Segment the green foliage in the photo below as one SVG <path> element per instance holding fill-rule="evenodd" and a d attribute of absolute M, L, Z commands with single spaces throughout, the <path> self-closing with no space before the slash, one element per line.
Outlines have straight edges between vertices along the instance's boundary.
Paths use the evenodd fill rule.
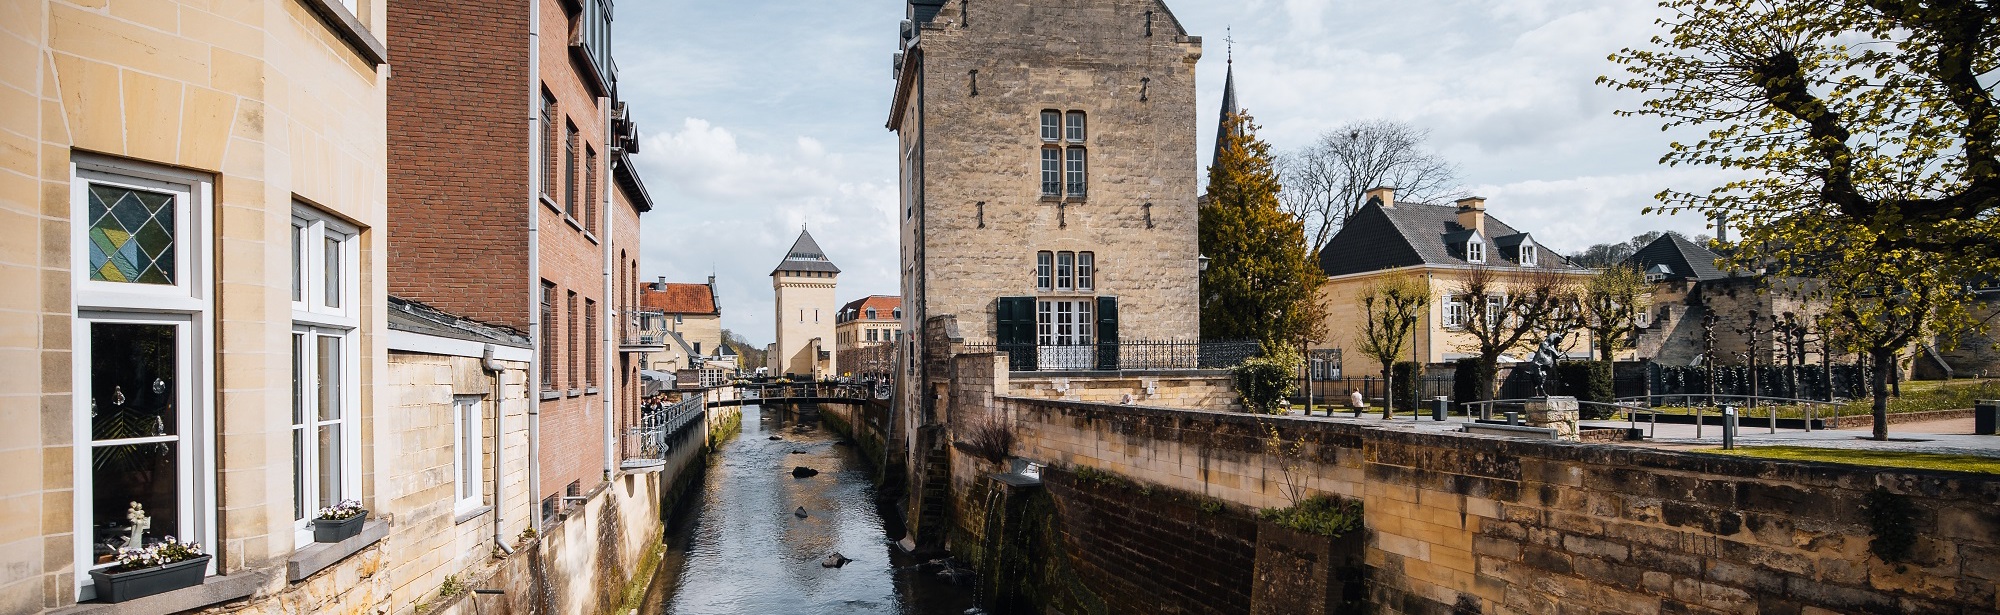
<path fill-rule="evenodd" d="M 1223 502 L 1219 500 L 1211 498 L 1203 498 L 1198 505 L 1198 509 L 1203 513 L 1212 515 L 1221 513 L 1225 510 L 1225 506 Z"/>
<path fill-rule="evenodd" d="M 1484 400 L 1490 395 L 1493 389 L 1493 383 L 1489 373 L 1484 371 L 1480 359 L 1476 357 L 1469 357 L 1456 360 L 1453 387 L 1453 398 L 1461 403 Z"/>
<path fill-rule="evenodd" d="M 1087 466 L 1078 465 L 1072 472 L 1078 482 L 1099 487 L 1123 487 L 1128 484 L 1122 479 L 1110 473 Z"/>
<path fill-rule="evenodd" d="M 1422 364 L 1410 361 L 1398 361 L 1393 366 L 1391 384 L 1394 405 L 1400 409 L 1414 412 L 1421 411 L 1421 402 L 1417 399 L 1422 375 Z"/>
<path fill-rule="evenodd" d="M 1704 452 L 1719 454 L 1787 460 L 1833 463 L 1863 466 L 1922 469 L 2000 475 L 2000 458 L 1971 455 L 1954 455 L 1871 449 L 1839 449 L 1798 446 L 1754 446 L 1725 450 L 1709 450 Z"/>
<path fill-rule="evenodd" d="M 1568 361 L 1558 363 L 1556 370 L 1559 377 L 1561 394 L 1575 397 L 1581 401 L 1609 403 L 1615 401 L 1613 390 L 1613 364 L 1608 361 Z M 1610 416 L 1610 410 L 1601 406 L 1583 406 L 1581 410 L 1582 417 L 1588 419 L 1601 419 Z"/>
<path fill-rule="evenodd" d="M 1249 359 L 1232 370 L 1236 387 L 1246 407 L 1254 412 L 1275 413 L 1279 407 L 1279 403 L 1297 389 L 1298 368 L 1302 359 L 1297 353 L 1286 348 L 1280 348 L 1274 351 L 1267 351 L 1261 356 Z"/>
<path fill-rule="evenodd" d="M 1490 400 L 1500 357 L 1510 352 L 1533 353 L 1546 335 L 1557 333 L 1566 334 L 1578 324 L 1581 286 L 1572 274 L 1553 269 L 1504 270 L 1482 266 L 1464 271 L 1453 293 L 1465 306 L 1465 318 L 1459 329 L 1464 333 L 1458 346 L 1478 358 L 1477 369 L 1486 385 L 1474 391 L 1479 395 L 1461 401 Z"/>
<path fill-rule="evenodd" d="M 1362 502 L 1357 499 L 1340 498 L 1322 494 L 1306 498 L 1289 507 L 1264 509 L 1259 512 L 1260 518 L 1294 530 L 1332 537 L 1339 537 L 1362 526 Z"/>
<path fill-rule="evenodd" d="M 1869 544 L 1870 551 L 1886 562 L 1907 562 L 1915 547 L 1918 531 L 1916 525 L 1917 509 L 1908 497 L 1877 487 L 1865 497 L 1864 512 L 1868 517 L 1871 528 L 1872 539 Z"/>
<path fill-rule="evenodd" d="M 438 592 L 439 598 L 446 599 L 457 596 L 465 592 L 468 588 L 458 575 L 453 575 L 447 575 L 441 584 Z"/>
<path fill-rule="evenodd" d="M 1431 290 L 1428 282 L 1413 275 L 1392 274 L 1371 285 L 1360 298 L 1363 315 L 1359 350 L 1361 354 L 1377 362 L 1385 379 L 1389 379 L 1392 364 L 1408 356 L 1406 350 L 1413 340 L 1416 326 L 1431 300 Z"/>
<path fill-rule="evenodd" d="M 1632 347 L 1638 315 L 1650 308 L 1651 285 L 1646 282 L 1643 273 L 1634 265 L 1615 265 L 1606 268 L 1585 282 L 1581 296 L 1582 327 L 1589 332 L 1602 361 L 1612 361 L 1619 350 Z"/>
<path fill-rule="evenodd" d="M 1208 198 L 1199 210 L 1199 245 L 1201 253 L 1211 259 L 1208 271 L 1202 274 L 1202 337 L 1209 339 L 1257 339 L 1268 345 L 1296 345 L 1324 337 L 1320 306 L 1316 300 L 1317 287 L 1325 278 L 1306 247 L 1303 223 L 1281 209 L 1279 198 L 1280 185 L 1268 144 L 1255 137 L 1256 127 L 1246 113 L 1229 118 L 1239 129 L 1230 131 L 1210 172 Z"/>

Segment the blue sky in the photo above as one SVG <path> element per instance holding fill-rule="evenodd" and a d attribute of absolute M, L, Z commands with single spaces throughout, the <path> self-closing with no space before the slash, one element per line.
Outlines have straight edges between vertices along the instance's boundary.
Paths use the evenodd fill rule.
<path fill-rule="evenodd" d="M 1669 139 L 1653 119 L 1613 117 L 1612 110 L 1636 108 L 1641 98 L 1593 84 L 1616 69 L 1605 56 L 1653 36 L 1660 11 L 1651 0 L 1408 0 L 1389 2 L 1314 0 L 1167 0 L 1177 17 L 1206 44 L 1198 69 L 1201 118 L 1216 117 L 1225 70 L 1225 35 L 1234 35 L 1238 100 L 1264 128 L 1260 135 L 1280 151 L 1299 147 L 1329 128 L 1353 120 L 1393 119 L 1431 131 L 1431 147 L 1458 164 L 1469 190 L 1488 198 L 1489 211 L 1563 253 L 1657 229 L 1707 232 L 1701 219 L 1640 214 L 1667 187 L 1698 188 L 1720 181 L 1712 169 L 1669 169 L 1656 164 Z M 725 325 L 762 344 L 772 340 L 773 320 L 769 273 L 804 223 L 841 269 L 840 300 L 898 292 L 894 136 L 884 128 L 893 81 L 890 67 L 903 0 L 626 0 L 617 6 L 614 36 L 622 96 L 631 103 L 645 138 L 636 161 L 657 206 L 644 220 L 644 277 L 695 282 L 717 274 Z M 1205 118 L 1198 149 L 1205 169 L 1214 130 Z"/>

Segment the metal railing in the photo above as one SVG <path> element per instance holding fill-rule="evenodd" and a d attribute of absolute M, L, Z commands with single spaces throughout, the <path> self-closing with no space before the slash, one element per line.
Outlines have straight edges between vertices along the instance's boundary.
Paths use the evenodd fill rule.
<path fill-rule="evenodd" d="M 1756 418 L 1756 410 L 1762 409 L 1769 433 L 1776 433 L 1778 421 L 1792 418 L 1780 414 L 1796 414 L 1804 431 L 1812 431 L 1816 420 L 1842 417 L 1845 403 L 1803 399 L 1745 395 L 1692 395 L 1673 394 L 1621 397 L 1618 402 L 1635 406 L 1629 418 L 1636 428 L 1636 413 L 1650 413 L 1654 424 L 1660 414 L 1693 416 L 1697 438 L 1701 437 L 1709 416 L 1715 416 L 1719 422 L 1728 420 L 1726 408 L 1737 410 L 1737 417 Z M 1668 407 L 1688 408 L 1691 412 L 1660 412 L 1653 400 L 1681 402 Z M 1715 414 L 1708 414 L 1712 408 Z"/>
<path fill-rule="evenodd" d="M 677 403 L 642 410 L 637 424 L 628 429 L 624 443 L 625 460 L 622 465 L 628 469 L 659 465 L 663 463 L 673 441 L 690 427 L 706 417 L 706 395 L 690 395 L 685 399 Z"/>
<path fill-rule="evenodd" d="M 745 384 L 738 387 L 744 392 L 744 399 L 779 400 L 805 398 L 865 400 L 873 396 L 874 385 L 867 383 L 810 382 L 812 383 L 801 383 Z"/>
<path fill-rule="evenodd" d="M 1252 340 L 1210 341 L 1184 340 L 1136 340 L 1073 345 L 1046 345 L 1034 343 L 974 343 L 965 345 L 970 352 L 1006 352 L 1009 356 L 1009 370 L 1019 372 L 1046 371 L 1108 371 L 1194 369 L 1223 369 L 1237 366 L 1261 353 L 1260 343 Z"/>

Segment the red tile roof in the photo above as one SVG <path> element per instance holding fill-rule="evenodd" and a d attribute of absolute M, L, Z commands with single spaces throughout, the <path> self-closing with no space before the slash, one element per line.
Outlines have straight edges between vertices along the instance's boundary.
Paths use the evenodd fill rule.
<path fill-rule="evenodd" d="M 669 314 L 692 314 L 719 315 L 710 287 L 705 284 L 667 283 L 663 284 L 643 284 L 641 303 L 643 307 L 657 309 Z"/>
<path fill-rule="evenodd" d="M 868 320 L 866 311 L 871 308 L 876 310 L 876 321 L 888 321 L 895 320 L 894 311 L 901 306 L 902 298 L 898 296 L 875 295 L 852 301 L 844 305 L 839 313 L 843 315 L 852 313 L 855 320 Z"/>

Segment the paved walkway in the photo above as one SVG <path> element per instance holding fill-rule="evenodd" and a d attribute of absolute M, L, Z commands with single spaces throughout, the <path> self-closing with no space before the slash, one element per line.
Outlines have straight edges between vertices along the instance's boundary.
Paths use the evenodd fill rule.
<path fill-rule="evenodd" d="M 1796 429 L 1778 429 L 1774 434 L 1766 427 L 1745 427 L 1738 430 L 1737 443 L 1741 446 L 1784 445 L 1848 449 L 1884 450 L 1981 456 L 2000 458 L 2000 436 L 1973 435 L 1973 419 L 1959 419 L 1890 425 L 1890 441 L 1877 441 L 1866 439 L 1872 430 L 1869 426 L 1808 432 Z M 1702 427 L 1698 438 L 1693 424 L 1661 424 L 1653 426 L 1641 421 L 1636 426 L 1649 432 L 1646 440 L 1620 443 L 1624 445 L 1679 450 L 1712 448 L 1721 446 L 1721 427 L 1713 424 Z M 1356 419 L 1351 410 L 1336 408 L 1333 417 L 1326 416 L 1323 409 L 1317 408 L 1311 419 L 1392 428 L 1440 432 L 1459 431 L 1468 418 L 1454 415 L 1443 422 L 1432 421 L 1427 413 L 1420 420 L 1404 415 L 1391 420 L 1381 419 L 1380 409 L 1372 409 Z M 1584 426 L 1625 428 L 1633 424 L 1623 421 L 1585 421 Z M 1303 413 L 1296 407 L 1289 415 L 1299 418 Z"/>

